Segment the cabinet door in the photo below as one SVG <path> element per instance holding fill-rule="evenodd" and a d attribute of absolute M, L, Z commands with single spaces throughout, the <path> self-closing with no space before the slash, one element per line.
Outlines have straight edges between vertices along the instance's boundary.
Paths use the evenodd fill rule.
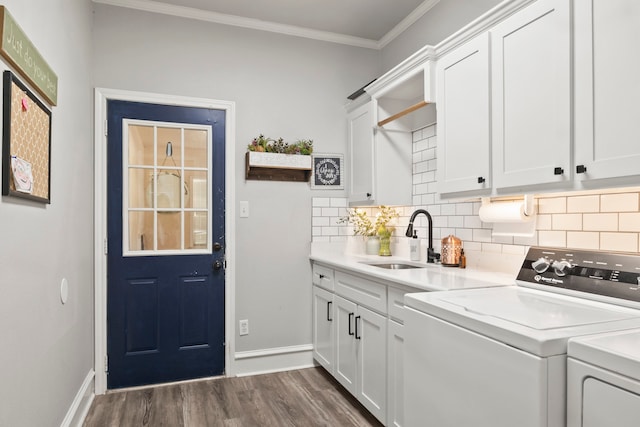
<path fill-rule="evenodd" d="M 489 70 L 489 35 L 485 33 L 443 57 L 438 61 L 437 72 L 438 174 L 438 192 L 443 193 L 491 189 L 490 159 Z"/>
<path fill-rule="evenodd" d="M 334 368 L 334 309 L 333 305 L 334 295 L 314 285 L 313 290 L 313 351 L 314 359 L 329 372 L 333 374 Z"/>
<path fill-rule="evenodd" d="M 334 298 L 335 308 L 335 317 L 334 322 L 336 323 L 335 370 L 334 376 L 351 394 L 356 395 L 356 351 L 355 328 L 356 304 L 340 297 L 336 295 Z"/>
<path fill-rule="evenodd" d="M 374 193 L 374 136 L 373 107 L 372 102 L 370 102 L 356 109 L 348 115 L 348 136 L 350 167 L 349 168 L 349 200 L 353 203 L 370 203 Z"/>
<path fill-rule="evenodd" d="M 389 319 L 388 324 L 388 338 L 387 342 L 388 354 L 388 364 L 387 397 L 388 407 L 387 426 L 391 426 L 400 427 L 404 425 L 404 361 L 403 357 L 404 347 L 404 338 L 403 325 Z"/>
<path fill-rule="evenodd" d="M 491 42 L 492 84 L 493 180 L 495 188 L 561 183 L 571 178 L 571 65 L 570 0 L 539 0 L 505 20 L 490 31 Z"/>
<path fill-rule="evenodd" d="M 640 134 L 640 110 L 638 102 L 640 98 L 640 56 L 635 53 L 640 36 L 640 3 L 636 0 L 591 0 L 574 2 L 575 18 L 575 116 L 576 171 L 578 179 L 583 180 L 640 175 L 640 144 L 637 139 Z"/>
<path fill-rule="evenodd" d="M 356 338 L 358 349 L 357 399 L 379 420 L 384 423 L 386 419 L 386 353 L 387 323 L 386 318 L 367 309 L 359 306 L 356 318 Z"/>

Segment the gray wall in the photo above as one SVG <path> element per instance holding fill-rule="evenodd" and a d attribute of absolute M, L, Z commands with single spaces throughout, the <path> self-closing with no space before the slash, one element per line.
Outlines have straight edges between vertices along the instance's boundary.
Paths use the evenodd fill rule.
<path fill-rule="evenodd" d="M 237 218 L 236 330 L 238 319 L 249 319 L 249 336 L 236 336 L 236 351 L 244 351 L 307 344 L 311 343 L 311 276 L 308 258 L 311 227 L 311 195 L 344 196 L 344 191 L 311 191 L 308 183 L 244 181 L 244 156 L 247 144 L 260 133 L 289 141 L 304 138 L 313 138 L 316 152 L 344 153 L 346 145 L 346 123 L 344 107 L 348 95 L 379 74 L 379 52 L 334 44 L 102 5 L 95 5 L 94 37 L 95 85 L 101 87 L 236 101 L 237 111 L 237 136 L 235 153 L 237 173 L 235 195 L 237 201 L 247 200 L 250 205 L 250 218 Z"/>
<path fill-rule="evenodd" d="M 0 221 L 2 232 L 0 253 L 0 426 L 59 426 L 84 380 L 93 367 L 93 159 L 91 67 L 91 3 L 87 0 L 7 0 L 3 3 L 59 77 L 58 106 L 53 108 L 51 174 L 51 205 L 22 201 L 4 196 L 0 200 Z M 64 277 L 69 282 L 69 298 L 66 306 L 60 303 L 60 283 Z M 6 65 L 0 61 L 0 68 L 7 69 Z"/>
<path fill-rule="evenodd" d="M 448 37 L 501 2 L 503 0 L 441 0 L 431 10 L 399 36 L 382 49 L 382 72 L 387 71 L 421 48 L 426 45 L 435 45 Z"/>

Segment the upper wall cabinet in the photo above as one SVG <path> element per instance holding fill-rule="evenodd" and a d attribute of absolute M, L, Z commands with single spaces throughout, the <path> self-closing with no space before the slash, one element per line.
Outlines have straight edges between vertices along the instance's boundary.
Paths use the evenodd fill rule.
<path fill-rule="evenodd" d="M 352 109 L 348 114 L 348 137 L 350 165 L 349 180 L 349 205 L 409 205 L 413 204 L 412 195 L 413 159 L 412 132 L 436 122 L 435 103 L 433 47 L 427 46 L 410 57 L 365 88 L 371 100 L 368 104 Z"/>
<path fill-rule="evenodd" d="M 569 0 L 538 0 L 498 24 L 490 31 L 492 66 L 492 114 L 493 182 L 495 190 L 533 186 L 565 185 L 571 178 L 571 23 Z M 621 56 L 628 53 L 619 52 Z"/>
<path fill-rule="evenodd" d="M 412 145 L 411 134 L 407 132 L 382 132 L 375 125 L 374 112 L 375 102 L 371 101 L 348 113 L 348 148 L 350 163 L 349 172 L 349 201 L 351 206 L 370 205 L 401 205 L 412 204 Z"/>
<path fill-rule="evenodd" d="M 439 59 L 436 70 L 437 88 L 438 156 L 438 189 L 439 193 L 466 192 L 470 191 L 478 193 L 491 191 L 490 131 L 489 56 L 489 33 L 484 33 Z"/>
<path fill-rule="evenodd" d="M 574 2 L 575 54 L 575 138 L 576 176 L 586 188 L 599 179 L 640 175 L 640 144 L 637 139 L 640 134 L 640 57 L 637 53 L 637 44 L 640 39 L 640 3 L 636 0 L 592 0 Z"/>

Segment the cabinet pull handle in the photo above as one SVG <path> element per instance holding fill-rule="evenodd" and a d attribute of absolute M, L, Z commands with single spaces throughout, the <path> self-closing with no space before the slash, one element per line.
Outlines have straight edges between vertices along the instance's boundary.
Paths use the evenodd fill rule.
<path fill-rule="evenodd" d="M 320 279 L 324 279 L 326 276 L 322 274 L 318 274 L 318 276 Z"/>
<path fill-rule="evenodd" d="M 372 193 L 367 192 L 366 195 L 367 198 L 371 198 L 372 194 Z"/>
<path fill-rule="evenodd" d="M 362 336 L 358 335 L 358 320 L 362 317 L 360 316 L 356 316 L 355 319 L 355 339 L 361 339 L 361 337 Z"/>
<path fill-rule="evenodd" d="M 555 167 L 554 170 L 554 175 L 563 175 L 564 173 L 564 172 L 563 168 L 559 167 Z"/>
<path fill-rule="evenodd" d="M 578 174 L 582 174 L 587 172 L 587 167 L 583 165 L 578 165 L 576 168 L 576 173 Z"/>
<path fill-rule="evenodd" d="M 327 321 L 331 321 L 333 320 L 330 315 L 331 314 L 330 309 L 332 302 L 333 301 L 328 301 L 327 304 Z"/>
<path fill-rule="evenodd" d="M 483 177 L 478 177 L 477 179 L 477 183 L 480 184 L 484 183 L 487 180 Z"/>
<path fill-rule="evenodd" d="M 353 318 L 354 314 L 355 313 L 349 313 L 348 320 L 348 334 L 350 335 L 354 335 L 353 331 L 352 330 L 352 324 L 351 319 Z"/>

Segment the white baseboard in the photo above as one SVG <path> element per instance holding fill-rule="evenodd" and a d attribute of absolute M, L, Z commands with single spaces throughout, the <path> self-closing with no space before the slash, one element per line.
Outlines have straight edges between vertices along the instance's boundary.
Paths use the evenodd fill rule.
<path fill-rule="evenodd" d="M 64 419 L 61 424 L 61 427 L 81 427 L 95 397 L 94 388 L 94 384 L 95 374 L 94 370 L 90 370 L 77 393 Z"/>
<path fill-rule="evenodd" d="M 313 345 L 304 345 L 274 348 L 241 352 L 235 352 L 235 376 L 244 376 L 261 374 L 313 367 Z"/>

